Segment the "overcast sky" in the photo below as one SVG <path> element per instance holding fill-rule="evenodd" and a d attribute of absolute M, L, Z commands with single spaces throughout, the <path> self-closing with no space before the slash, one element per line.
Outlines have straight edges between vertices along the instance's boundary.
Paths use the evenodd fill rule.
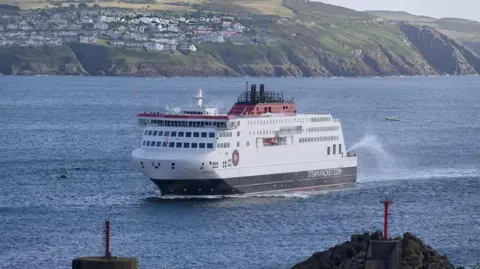
<path fill-rule="evenodd" d="M 319 0 L 319 1 L 331 4 L 338 5 L 361 11 L 366 10 L 394 10 L 405 11 L 413 14 L 430 16 L 438 18 L 441 17 L 453 17 L 462 18 L 480 21 L 480 0 Z"/>

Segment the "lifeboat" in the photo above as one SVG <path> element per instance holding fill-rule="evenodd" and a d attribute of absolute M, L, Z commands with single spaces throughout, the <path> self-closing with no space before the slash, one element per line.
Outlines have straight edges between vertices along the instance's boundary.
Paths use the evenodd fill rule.
<path fill-rule="evenodd" d="M 275 145 L 277 144 L 277 140 L 274 136 L 273 138 L 266 138 L 266 142 L 271 145 Z"/>

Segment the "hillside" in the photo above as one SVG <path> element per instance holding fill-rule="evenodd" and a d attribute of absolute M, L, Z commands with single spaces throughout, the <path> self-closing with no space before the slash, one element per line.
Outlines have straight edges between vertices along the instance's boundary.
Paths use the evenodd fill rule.
<path fill-rule="evenodd" d="M 423 25 L 414 22 L 408 23 L 391 23 L 380 20 L 376 15 L 327 4 L 300 0 L 221 0 L 181 2 L 173 1 L 157 3 L 194 10 L 198 16 L 209 13 L 232 16 L 249 30 L 241 41 L 221 43 L 200 43 L 196 52 L 179 53 L 150 52 L 109 47 L 104 44 L 89 44 L 71 43 L 56 49 L 22 47 L 13 49 L 0 47 L 0 74 L 61 74 L 141 76 L 345 76 L 431 75 L 436 74 L 466 75 L 480 73 L 480 59 L 462 44 L 433 28 L 425 26 L 426 17 L 422 17 L 424 21 Z M 436 23 L 459 25 L 457 21 L 445 19 Z M 265 42 L 251 42 L 256 38 L 265 38 Z"/>
<path fill-rule="evenodd" d="M 411 14 L 407 12 L 401 11 L 397 11 L 377 10 L 370 10 L 366 12 L 372 15 L 384 18 L 390 20 L 395 21 L 399 21 L 420 22 L 424 22 L 426 23 L 434 21 L 438 19 L 432 17 L 417 15 Z"/>
<path fill-rule="evenodd" d="M 431 27 L 448 36 L 461 42 L 479 55 L 480 55 L 480 22 L 470 20 L 455 18 L 435 18 L 410 14 L 406 12 L 390 11 L 368 11 L 369 14 L 387 19 L 391 21 L 398 22 L 402 21 Z"/>

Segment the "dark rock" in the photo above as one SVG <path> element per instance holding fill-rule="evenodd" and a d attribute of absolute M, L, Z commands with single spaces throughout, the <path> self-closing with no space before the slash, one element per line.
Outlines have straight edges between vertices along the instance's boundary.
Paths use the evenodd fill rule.
<path fill-rule="evenodd" d="M 314 253 L 311 257 L 304 261 L 293 266 L 292 269 L 363 269 L 365 266 L 368 244 L 370 240 L 383 240 L 383 234 L 379 231 L 370 234 L 368 233 L 352 235 L 351 240 L 330 248 L 326 251 Z M 447 257 L 439 255 L 434 249 L 429 246 L 424 244 L 420 239 L 407 232 L 401 237 L 402 250 L 403 254 L 400 261 L 401 269 L 455 269 L 449 262 Z"/>
<path fill-rule="evenodd" d="M 371 240 L 383 240 L 384 238 L 383 233 L 381 231 L 377 231 L 373 233 L 372 236 Z"/>

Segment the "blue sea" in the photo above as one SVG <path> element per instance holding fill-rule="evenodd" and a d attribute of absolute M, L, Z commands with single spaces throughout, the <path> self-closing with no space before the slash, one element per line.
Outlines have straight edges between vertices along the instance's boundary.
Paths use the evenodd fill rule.
<path fill-rule="evenodd" d="M 351 234 L 383 229 L 383 206 L 381 202 L 387 192 L 392 197 L 389 235 L 394 236 L 410 231 L 450 259 L 453 264 L 466 266 L 479 261 L 480 243 L 477 238 L 480 233 L 480 77 L 401 77 L 379 78 L 156 78 L 85 77 L 3 77 L 0 82 L 0 267 L 8 269 L 48 268 L 52 269 L 71 268 L 71 259 L 82 256 L 103 255 L 103 238 L 104 220 L 111 220 L 111 249 L 114 256 L 138 257 L 139 268 L 287 269 L 314 253 L 349 240 Z M 137 126 L 136 115 L 140 112 L 173 108 L 190 102 L 195 89 L 203 87 L 207 104 L 215 104 L 225 113 L 245 88 L 245 81 L 267 84 L 265 89 L 283 91 L 286 97 L 294 97 L 300 112 L 330 112 L 342 121 L 347 147 L 356 151 L 359 157 L 358 182 L 352 187 L 315 193 L 298 193 L 282 195 L 197 199 L 163 199 L 154 185 L 131 164 L 131 151 L 137 147 L 141 139 L 141 128 Z M 385 121 L 388 116 L 397 116 L 402 120 L 397 122 Z M 64 167 L 68 170 L 68 179 L 59 178 Z"/>

